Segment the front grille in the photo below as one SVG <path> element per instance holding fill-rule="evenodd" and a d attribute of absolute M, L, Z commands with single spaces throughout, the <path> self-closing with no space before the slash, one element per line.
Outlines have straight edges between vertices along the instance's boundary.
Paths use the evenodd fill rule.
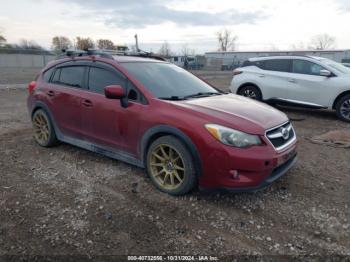
<path fill-rule="evenodd" d="M 266 133 L 266 135 L 269 140 L 275 148 L 275 149 L 280 150 L 288 146 L 294 139 L 295 141 L 295 133 L 293 128 L 290 122 L 287 122 L 287 123 L 269 130 Z"/>

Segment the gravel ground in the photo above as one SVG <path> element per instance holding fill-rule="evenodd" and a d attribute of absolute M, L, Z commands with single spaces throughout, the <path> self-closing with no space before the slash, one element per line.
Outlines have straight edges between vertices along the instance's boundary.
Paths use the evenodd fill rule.
<path fill-rule="evenodd" d="M 349 128 L 349 124 L 337 120 L 334 112 L 281 108 L 291 118 L 299 139 L 299 162 L 287 175 L 267 189 L 253 194 L 231 194 L 195 192 L 182 197 L 174 197 L 161 193 L 154 188 L 142 169 L 65 144 L 52 148 L 42 148 L 34 142 L 25 104 L 26 90 L 0 90 L 0 230 L 0 257 L 6 255 L 42 256 L 57 255 L 82 255 L 93 258 L 101 256 L 133 254 L 144 255 L 199 255 L 208 254 L 220 256 L 233 255 L 255 255 L 247 258 L 259 261 L 288 261 L 292 259 L 306 261 L 349 261 L 350 255 L 350 168 L 349 164 L 350 150 L 311 143 L 309 138 L 331 130 Z M 222 88 L 227 88 L 231 74 L 198 72 L 202 77 Z"/>

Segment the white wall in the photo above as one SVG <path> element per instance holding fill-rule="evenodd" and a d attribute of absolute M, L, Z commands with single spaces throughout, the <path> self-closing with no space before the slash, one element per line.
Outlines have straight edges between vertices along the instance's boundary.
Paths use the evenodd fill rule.
<path fill-rule="evenodd" d="M 47 63 L 55 58 L 55 56 L 51 55 L 46 55 L 26 54 L 0 54 L 0 67 L 44 67 Z"/>

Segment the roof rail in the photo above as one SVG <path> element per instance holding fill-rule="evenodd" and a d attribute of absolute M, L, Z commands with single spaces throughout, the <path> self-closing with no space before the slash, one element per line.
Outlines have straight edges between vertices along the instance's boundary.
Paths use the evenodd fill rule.
<path fill-rule="evenodd" d="M 58 55 L 57 58 L 58 59 L 59 59 L 67 57 L 72 57 L 70 58 L 79 57 L 96 55 L 104 58 L 113 59 L 113 56 L 107 53 L 103 52 L 99 50 L 92 49 L 82 50 L 69 50 L 62 49 L 62 54 Z"/>
<path fill-rule="evenodd" d="M 69 50 L 62 49 L 62 54 L 58 55 L 56 59 L 60 59 L 68 57 L 75 58 L 73 57 L 93 56 L 91 55 L 97 56 L 101 56 L 99 57 L 110 59 L 114 59 L 113 55 L 114 56 L 126 56 L 141 57 L 154 59 L 162 61 L 167 61 L 162 57 L 146 51 L 139 50 L 139 52 L 129 52 L 114 50 L 97 50 L 93 49 L 81 50 L 73 50 L 67 49 Z"/>
<path fill-rule="evenodd" d="M 125 55 L 130 56 L 140 57 L 149 58 L 162 61 L 166 61 L 167 60 L 163 57 L 155 54 L 151 52 L 147 52 L 139 49 L 139 51 L 134 53 L 129 53 Z"/>

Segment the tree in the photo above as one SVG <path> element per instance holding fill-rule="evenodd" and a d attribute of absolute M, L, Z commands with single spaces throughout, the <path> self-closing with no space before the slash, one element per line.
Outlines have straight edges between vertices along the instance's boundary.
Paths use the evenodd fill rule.
<path fill-rule="evenodd" d="M 225 51 L 232 50 L 232 51 L 236 49 L 236 43 L 238 38 L 236 35 L 232 35 L 232 32 L 227 29 L 224 29 L 218 32 L 217 33 L 217 37 L 219 44 L 219 51 Z"/>
<path fill-rule="evenodd" d="M 184 56 L 194 56 L 195 54 L 195 49 L 193 49 L 189 48 L 187 43 L 186 42 L 183 46 L 182 44 L 181 53 Z"/>
<path fill-rule="evenodd" d="M 101 39 L 97 40 L 97 46 L 99 49 L 116 50 L 116 47 L 112 41 L 108 39 Z"/>
<path fill-rule="evenodd" d="M 42 50 L 43 48 L 34 41 L 33 40 L 21 39 L 18 45 L 17 46 L 18 48 L 25 49 L 33 49 Z"/>
<path fill-rule="evenodd" d="M 94 43 L 92 39 L 88 37 L 89 38 L 76 37 L 76 48 L 82 50 L 86 50 L 92 48 L 94 48 Z"/>
<path fill-rule="evenodd" d="M 72 43 L 70 39 L 64 36 L 56 36 L 52 38 L 52 49 L 56 51 L 57 52 L 61 52 L 62 49 L 70 49 L 68 48 L 72 47 Z"/>
<path fill-rule="evenodd" d="M 7 41 L 5 37 L 1 35 L 0 36 L 0 44 L 5 43 Z"/>
<path fill-rule="evenodd" d="M 305 44 L 302 42 L 297 42 L 299 43 L 292 44 L 290 48 L 291 49 L 295 51 L 299 51 L 306 50 Z"/>
<path fill-rule="evenodd" d="M 161 56 L 169 57 L 171 54 L 172 53 L 171 50 L 170 46 L 167 41 L 164 41 L 164 42 L 160 48 L 158 52 L 158 54 L 163 55 Z"/>
<path fill-rule="evenodd" d="M 336 40 L 336 38 L 327 34 L 318 34 L 320 35 L 315 35 L 311 40 L 310 44 L 309 49 L 320 50 L 330 49 L 334 48 Z"/>

